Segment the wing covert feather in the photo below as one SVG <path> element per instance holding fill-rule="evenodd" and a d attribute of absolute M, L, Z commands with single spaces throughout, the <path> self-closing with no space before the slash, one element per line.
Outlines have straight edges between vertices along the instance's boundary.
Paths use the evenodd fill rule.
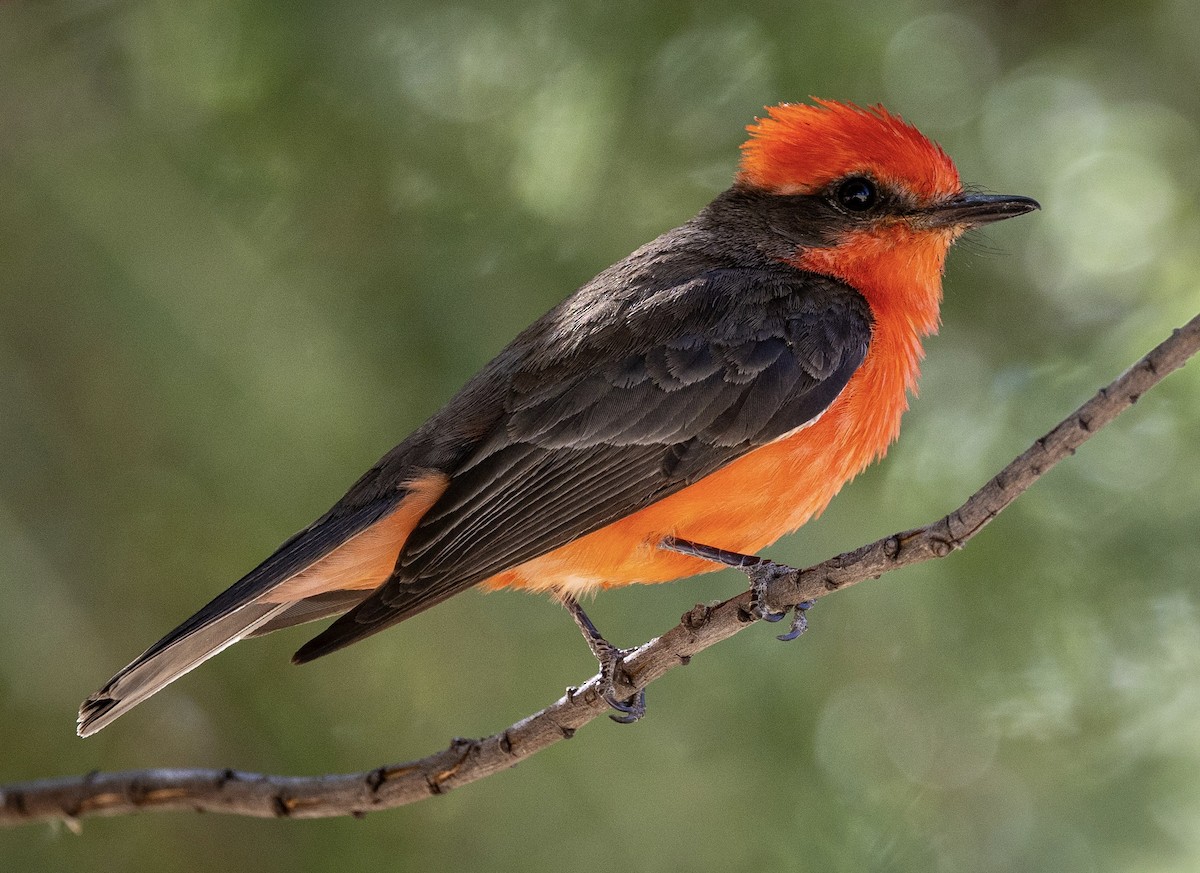
<path fill-rule="evenodd" d="M 783 268 L 718 270 L 662 292 L 658 307 L 637 299 L 590 337 L 572 336 L 568 351 L 556 355 L 553 343 L 528 350 L 515 370 L 503 376 L 504 413 L 451 475 L 449 487 L 410 535 L 390 580 L 296 654 L 305 661 L 397 622 L 497 573 L 537 557 L 658 501 L 746 454 L 805 425 L 832 404 L 866 356 L 872 325 L 869 307 L 858 293 L 833 279 Z"/>

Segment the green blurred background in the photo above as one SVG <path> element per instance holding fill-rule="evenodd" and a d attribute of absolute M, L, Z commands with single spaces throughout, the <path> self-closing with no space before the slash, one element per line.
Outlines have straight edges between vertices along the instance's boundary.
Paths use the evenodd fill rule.
<path fill-rule="evenodd" d="M 951 255 L 942 335 L 931 341 L 921 394 L 890 457 L 849 486 L 825 516 L 769 553 L 801 565 L 941 514 L 1200 307 L 1200 40 L 1200 6 L 1191 0 L 1057 4 L 905 0 L 802 3 L 268 3 L 261 0 L 8 2 L 0 19 L 0 781 L 142 766 L 225 766 L 294 774 L 347 771 L 428 754 L 456 735 L 485 735 L 548 703 L 595 667 L 568 618 L 547 598 L 470 593 L 348 651 L 299 670 L 287 662 L 310 628 L 236 646 L 87 742 L 73 736 L 76 704 L 123 664 L 324 510 L 367 465 L 427 416 L 522 327 L 595 272 L 694 212 L 730 181 L 744 127 L 765 104 L 817 96 L 888 104 L 947 146 L 969 183 L 1041 199 L 1045 211 L 989 230 Z M 603 866 L 636 870 L 1193 871 L 1200 867 L 1200 404 L 1200 365 L 1192 364 L 1044 480 L 962 553 L 823 600 L 803 641 L 787 646 L 752 628 L 652 687 L 649 718 L 631 728 L 600 721 L 516 769 L 430 802 L 356 821 L 280 822 L 179 814 L 85 821 L 81 837 L 49 826 L 0 833 L 0 866 L 13 871 L 537 870 Z M 632 645 L 668 627 L 693 603 L 732 595 L 744 581 L 729 573 L 601 597 L 591 612 L 613 640 Z"/>

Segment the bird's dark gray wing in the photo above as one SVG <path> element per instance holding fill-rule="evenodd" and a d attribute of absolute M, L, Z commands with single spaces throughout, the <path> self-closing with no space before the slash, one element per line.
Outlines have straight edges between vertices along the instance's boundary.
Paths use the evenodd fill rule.
<path fill-rule="evenodd" d="M 721 269 L 629 305 L 586 337 L 571 337 L 567 353 L 554 355 L 555 343 L 531 347 L 504 385 L 504 415 L 452 472 L 448 489 L 414 528 L 388 581 L 298 652 L 296 661 L 311 660 L 421 611 L 504 570 L 544 554 L 673 494 L 734 460 L 807 424 L 833 402 L 865 357 L 871 334 L 871 312 L 860 294 L 835 280 L 796 270 Z"/>

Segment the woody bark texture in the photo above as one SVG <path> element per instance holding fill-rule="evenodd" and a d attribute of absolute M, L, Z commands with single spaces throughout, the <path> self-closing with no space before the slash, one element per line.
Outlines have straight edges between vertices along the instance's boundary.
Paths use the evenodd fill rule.
<path fill-rule="evenodd" d="M 452 740 L 448 748 L 421 759 L 351 774 L 293 777 L 220 770 L 150 769 L 49 779 L 0 787 L 0 825 L 16 825 L 59 820 L 74 828 L 83 817 L 172 810 L 208 811 L 260 817 L 311 818 L 354 815 L 400 806 L 443 793 L 494 774 L 574 734 L 577 729 L 610 710 L 598 693 L 598 676 L 541 710 L 488 738 Z M 951 513 L 921 528 L 897 533 L 809 568 L 779 575 L 767 586 L 767 606 L 781 610 L 905 566 L 946 556 L 967 542 L 1040 477 L 1200 350 L 1200 318 L 1198 314 L 1030 447 Z M 752 624 L 749 591 L 711 607 L 698 605 L 684 615 L 679 624 L 637 649 L 626 661 L 617 691 L 632 695 L 699 653 Z"/>

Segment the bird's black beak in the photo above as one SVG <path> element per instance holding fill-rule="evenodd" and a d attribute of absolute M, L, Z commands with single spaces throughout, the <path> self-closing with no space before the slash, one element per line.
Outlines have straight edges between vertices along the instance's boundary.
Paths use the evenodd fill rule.
<path fill-rule="evenodd" d="M 1017 216 L 1039 209 L 1041 205 L 1034 199 L 1017 195 L 994 195 L 969 193 L 959 195 L 936 204 L 923 211 L 920 222 L 929 228 L 960 227 L 965 230 Z"/>

